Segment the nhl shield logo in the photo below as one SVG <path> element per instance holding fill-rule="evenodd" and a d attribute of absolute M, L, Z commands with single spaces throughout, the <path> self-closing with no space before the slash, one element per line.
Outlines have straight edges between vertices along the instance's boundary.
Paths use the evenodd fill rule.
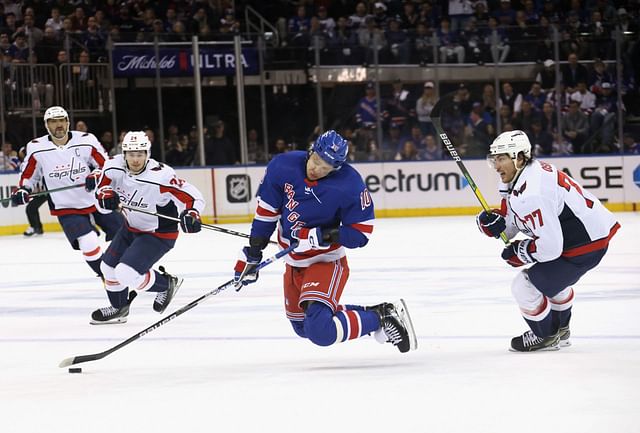
<path fill-rule="evenodd" d="M 249 202 L 251 199 L 251 188 L 250 177 L 247 175 L 227 175 L 226 180 L 227 200 L 231 203 L 240 203 Z"/>

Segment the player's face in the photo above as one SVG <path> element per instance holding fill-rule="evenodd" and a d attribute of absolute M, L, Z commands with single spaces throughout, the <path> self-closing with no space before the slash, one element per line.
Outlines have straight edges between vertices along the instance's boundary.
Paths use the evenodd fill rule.
<path fill-rule="evenodd" d="M 128 169 L 134 174 L 141 172 L 144 168 L 146 163 L 146 151 L 128 151 L 124 153 Z"/>
<path fill-rule="evenodd" d="M 491 167 L 497 171 L 503 183 L 510 183 L 514 178 L 517 172 L 514 161 L 512 159 L 508 154 L 501 154 L 499 155 L 491 155 L 487 157 L 488 161 Z"/>
<path fill-rule="evenodd" d="M 334 170 L 332 166 L 326 162 L 316 153 L 312 153 L 307 162 L 306 167 L 306 175 L 309 180 L 314 181 L 322 178 L 328 175 L 332 171 Z"/>
<path fill-rule="evenodd" d="M 47 125 L 50 132 L 54 138 L 59 139 L 64 138 L 67 132 L 69 127 L 69 120 L 63 117 L 59 118 L 53 118 L 47 120 Z"/>

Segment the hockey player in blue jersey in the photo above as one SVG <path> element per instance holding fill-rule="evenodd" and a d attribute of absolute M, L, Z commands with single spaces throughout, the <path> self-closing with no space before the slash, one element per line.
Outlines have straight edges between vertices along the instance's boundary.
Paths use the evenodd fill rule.
<path fill-rule="evenodd" d="M 371 198 L 359 173 L 346 162 L 348 144 L 339 134 L 332 130 L 320 135 L 309 151 L 294 151 L 276 156 L 268 165 L 258 193 L 258 204 L 252 224 L 249 245 L 242 250 L 235 268 L 234 280 L 237 288 L 255 282 L 258 278 L 257 266 L 262 258 L 262 253 L 277 225 L 277 236 L 280 247 L 286 248 L 297 242 L 297 247 L 285 257 L 284 291 L 286 315 L 298 335 L 320 346 L 328 346 L 373 333 L 378 341 L 393 343 L 402 353 L 417 348 L 417 341 L 406 305 L 403 300 L 392 303 L 384 303 L 371 307 L 338 304 L 350 272 L 344 248 L 360 248 L 366 245 L 373 230 L 374 210 Z"/>

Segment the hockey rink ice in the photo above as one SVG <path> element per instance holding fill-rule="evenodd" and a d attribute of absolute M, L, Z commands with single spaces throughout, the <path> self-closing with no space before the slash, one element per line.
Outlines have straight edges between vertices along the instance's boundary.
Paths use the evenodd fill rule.
<path fill-rule="evenodd" d="M 164 317 L 152 311 L 153 293 L 141 293 L 132 305 L 128 324 L 107 326 L 90 326 L 90 312 L 108 304 L 102 285 L 59 232 L 31 239 L 20 236 L 0 237 L 0 432 L 74 433 L 321 432 L 475 433 L 479 432 L 640 433 L 640 213 L 616 213 L 622 226 L 601 265 L 574 286 L 576 295 L 571 326 L 573 346 L 554 352 L 519 354 L 508 352 L 509 340 L 527 329 L 509 290 L 516 272 L 499 258 L 502 242 L 484 237 L 477 230 L 473 216 L 394 219 L 379 219 L 368 247 L 347 252 L 352 273 L 341 302 L 368 305 L 405 298 L 418 335 L 418 350 L 402 355 L 392 346 L 378 344 L 371 336 L 323 349 L 297 337 L 284 316 L 281 288 L 282 260 L 262 270 L 260 281 L 237 292 L 230 288 L 102 360 L 77 365 L 84 373 L 70 374 L 57 366 L 63 358 L 105 351 Z M 161 261 L 168 271 L 185 277 L 185 282 L 164 316 L 230 279 L 237 255 L 245 239 L 205 230 L 197 234 L 180 236 L 176 248 Z M 223 227 L 248 232 L 250 224 L 236 224 Z M 265 258 L 277 252 L 273 245 L 265 249 Z"/>

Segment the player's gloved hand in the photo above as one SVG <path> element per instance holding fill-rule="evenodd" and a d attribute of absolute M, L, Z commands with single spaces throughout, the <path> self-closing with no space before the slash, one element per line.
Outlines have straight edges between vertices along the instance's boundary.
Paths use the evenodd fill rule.
<path fill-rule="evenodd" d="M 514 267 L 522 266 L 526 264 L 533 263 L 536 261 L 530 254 L 535 251 L 535 245 L 534 241 L 530 239 L 524 240 L 517 240 L 505 247 L 500 256 L 510 265 Z"/>
<path fill-rule="evenodd" d="M 120 197 L 112 187 L 108 186 L 103 186 L 96 191 L 95 195 L 100 207 L 104 209 L 110 210 L 114 210 L 118 209 L 120 202 Z"/>
<path fill-rule="evenodd" d="M 506 229 L 506 222 L 503 216 L 496 212 L 490 213 L 484 210 L 476 216 L 476 222 L 478 227 L 481 232 L 490 237 L 499 238 L 501 233 Z"/>
<path fill-rule="evenodd" d="M 13 206 L 16 206 L 28 203 L 30 199 L 30 194 L 31 190 L 28 188 L 23 186 L 14 191 L 11 195 L 11 201 Z"/>
<path fill-rule="evenodd" d="M 188 233 L 195 233 L 201 231 L 201 220 L 199 212 L 195 209 L 191 208 L 182 211 L 179 217 L 180 219 L 180 225 L 183 232 Z"/>
<path fill-rule="evenodd" d="M 96 187 L 103 172 L 99 169 L 94 169 L 85 179 L 85 190 L 88 192 L 92 192 Z"/>
<path fill-rule="evenodd" d="M 249 247 L 244 247 L 241 251 L 237 262 L 234 268 L 234 286 L 238 292 L 243 286 L 256 282 L 259 276 L 258 267 L 262 259 L 262 251 L 253 249 Z"/>
<path fill-rule="evenodd" d="M 312 250 L 319 250 L 328 249 L 331 245 L 329 241 L 324 241 L 321 227 L 309 228 L 303 228 L 305 227 L 292 231 L 292 237 L 298 240 L 298 244 L 296 248 L 294 248 L 293 252 L 300 253 Z"/>

